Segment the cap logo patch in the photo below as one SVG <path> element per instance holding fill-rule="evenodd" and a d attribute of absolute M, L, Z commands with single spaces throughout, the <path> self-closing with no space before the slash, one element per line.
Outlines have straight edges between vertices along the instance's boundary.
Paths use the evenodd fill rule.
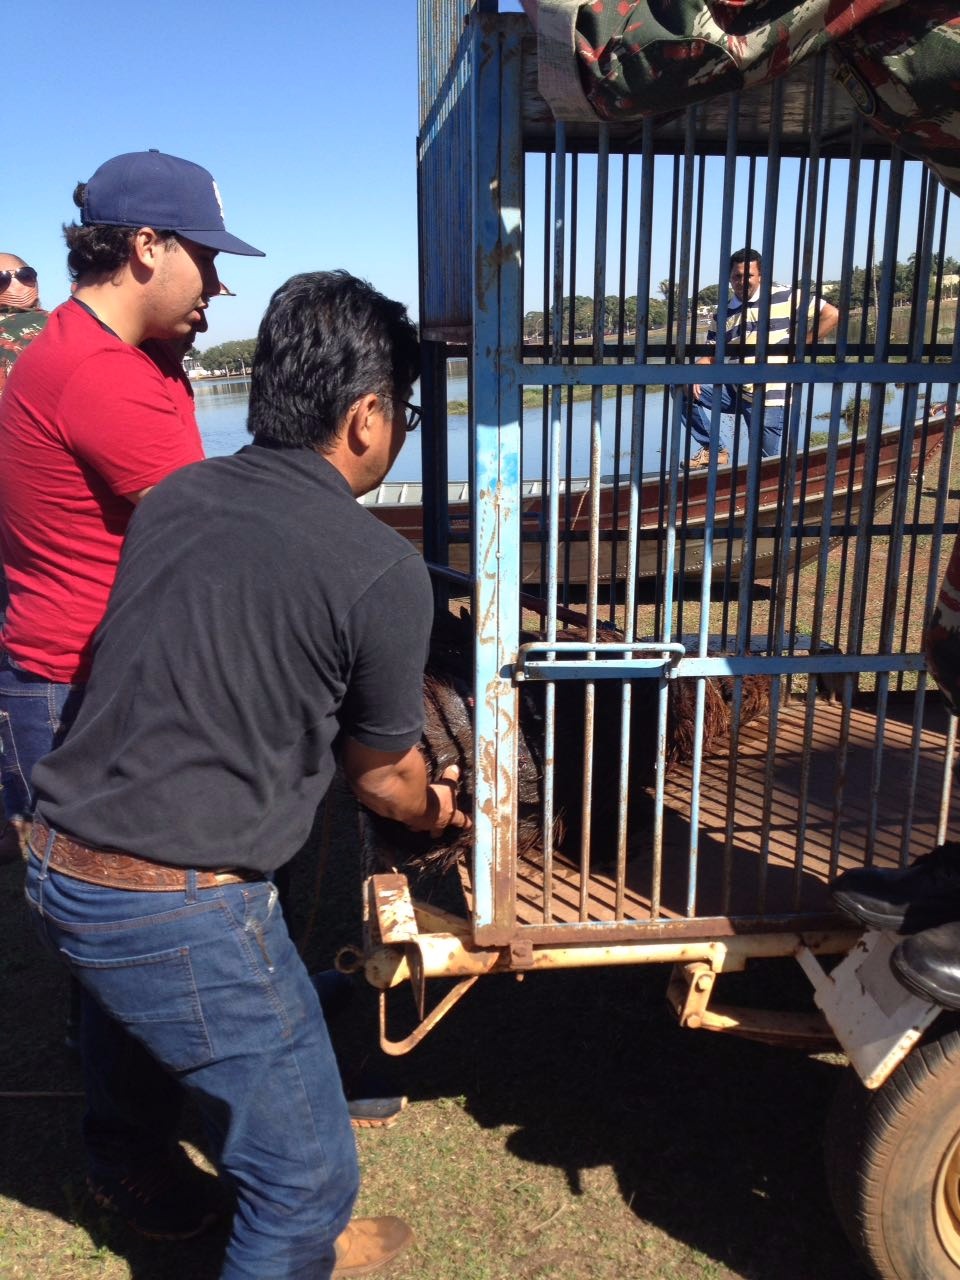
<path fill-rule="evenodd" d="M 212 188 L 219 210 L 221 221 L 225 221 L 224 212 L 222 201 L 216 181 L 212 179 Z"/>

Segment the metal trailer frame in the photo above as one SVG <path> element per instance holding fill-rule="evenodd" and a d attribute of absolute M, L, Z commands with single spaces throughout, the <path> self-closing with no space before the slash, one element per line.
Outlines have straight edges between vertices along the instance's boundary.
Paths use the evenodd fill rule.
<path fill-rule="evenodd" d="M 424 541 L 442 607 L 450 593 L 470 595 L 474 632 L 474 838 L 466 918 L 416 902 L 405 874 L 380 872 L 384 850 L 369 851 L 365 947 L 353 960 L 383 992 L 381 1039 L 390 1053 L 411 1049 L 484 972 L 584 965 L 672 962 L 670 998 L 684 1024 L 797 1043 L 826 1042 L 831 1029 L 813 1019 L 745 1013 L 709 1004 L 716 976 L 759 957 L 797 955 L 817 989 L 817 1000 L 868 1083 L 879 1085 L 937 1011 L 919 1002 L 892 999 L 868 943 L 855 951 L 848 980 L 861 992 L 884 986 L 869 1007 L 845 1008 L 843 966 L 827 975 L 815 956 L 848 953 L 859 935 L 821 900 L 811 905 L 805 891 L 850 863 L 843 836 L 852 755 L 869 756 L 860 823 L 862 859 L 896 865 L 945 836 L 950 812 L 955 727 L 929 698 L 921 648 L 908 623 L 934 606 L 945 539 L 959 528 L 947 502 L 960 371 L 960 329 L 938 331 L 951 199 L 923 167 L 869 134 L 819 61 L 762 90 L 691 107 L 679 118 L 627 126 L 554 124 L 535 88 L 535 41 L 524 16 L 496 13 L 496 4 L 420 0 L 421 131 L 418 144 L 421 261 Z M 691 303 L 740 241 L 754 239 L 770 264 L 783 237 L 787 165 L 796 181 L 791 259 L 802 313 L 821 286 L 835 190 L 846 179 L 840 310 L 834 362 L 819 362 L 800 331 L 787 363 L 773 362 L 761 340 L 753 367 L 725 362 L 722 287 L 717 362 L 706 374 L 690 362 L 702 350 Z M 721 511 L 716 461 L 706 473 L 706 519 L 694 538 L 704 566 L 695 579 L 684 574 L 695 541 L 684 525 L 686 441 L 680 429 L 680 394 L 696 382 L 789 384 L 779 499 L 782 516 L 765 532 L 759 506 L 759 431 L 745 444 L 745 507 Z M 457 539 L 448 512 L 447 359 L 466 353 L 470 369 L 469 470 L 471 574 L 447 569 Z M 865 480 L 859 508 L 804 517 L 813 391 L 829 388 L 827 491 L 838 486 L 843 423 L 860 435 Z M 642 896 L 631 892 L 631 706 L 641 679 L 656 686 L 656 763 Z M 553 853 L 561 701 L 573 683 L 583 691 L 583 822 L 578 855 L 565 862 Z M 525 690 L 535 690 L 543 723 L 542 867 L 524 881 L 517 846 L 517 767 Z M 671 778 L 667 762 L 670 688 L 680 681 L 693 688 L 694 755 L 678 786 L 687 798 L 685 850 L 667 841 Z M 522 517 L 525 444 L 538 433 L 544 498 L 533 537 L 539 556 L 539 636 L 524 637 L 523 543 L 532 536 Z M 588 342 L 579 342 L 563 299 L 577 293 L 577 257 L 591 205 L 594 237 L 588 292 L 605 299 L 608 274 L 617 274 L 614 330 L 597 306 Z M 664 164 L 668 173 L 671 284 L 665 337 L 655 342 L 646 308 Z M 570 517 L 574 387 L 590 387 L 589 481 L 578 500 L 591 517 L 585 536 Z M 756 813 L 749 905 L 736 892 L 738 779 L 752 750 Z M 785 867 L 773 849 L 780 743 L 792 734 L 796 802 L 789 819 L 795 851 Z M 810 789 L 824 686 L 832 690 L 832 798 L 817 826 Z M 884 507 L 876 500 L 885 393 L 902 383 L 899 455 Z M 730 750 L 718 767 L 704 748 L 708 681 L 730 681 Z M 421 1022 L 398 1041 L 387 1032 L 385 992 L 408 978 L 414 987 Z M 903 216 L 911 220 L 914 296 L 902 338 L 893 320 Z M 659 528 L 641 525 L 643 449 L 657 431 L 661 442 Z M 628 459 L 613 481 L 620 513 L 612 533 L 601 528 L 603 453 L 612 416 L 615 445 Z M 943 447 L 926 459 L 926 490 L 911 481 L 912 452 L 927 439 L 935 384 L 947 406 Z M 755 636 L 754 560 L 762 537 L 773 537 L 773 568 L 764 635 Z M 770 677 L 765 736 L 751 740 L 742 713 L 744 678 Z M 535 262 L 542 265 L 543 338 L 523 339 L 524 289 Z M 864 644 L 863 612 L 878 583 L 870 552 L 884 538 L 883 605 L 877 643 Z M 613 847 L 591 848 L 591 814 L 604 785 L 617 799 Z M 654 538 L 661 571 L 644 615 L 635 567 L 641 544 Z M 847 320 L 857 250 L 875 291 L 851 334 Z M 726 797 L 724 816 L 705 855 L 703 798 L 711 787 Z M 717 174 L 723 191 L 716 259 L 701 252 Z M 598 776 L 595 745 L 603 734 L 616 738 L 616 777 Z M 814 545 L 816 574 L 812 605 L 798 575 L 802 540 Z M 428 1015 L 425 980 L 436 975 L 460 980 Z M 570 547 L 586 547 L 584 590 L 570 588 Z M 829 614 L 828 556 L 842 546 L 834 617 Z M 540 389 L 539 427 L 524 426 L 523 391 Z M 874 689 L 868 730 L 856 718 L 863 674 Z M 898 823 L 889 822 L 890 769 L 896 771 Z M 574 603 L 583 623 L 573 642 L 564 633 Z M 720 869 L 716 893 L 704 890 L 709 859 Z M 915 216 L 904 202 L 905 173 L 919 198 Z M 657 386 L 665 387 L 659 425 L 649 407 Z M 798 601 L 812 620 L 805 638 L 797 634 Z M 636 289 L 635 331 L 626 322 L 626 299 Z M 618 576 L 616 556 L 627 557 L 622 589 L 604 582 Z M 686 888 L 678 895 L 666 884 L 679 865 Z M 854 385 L 852 417 L 844 417 L 844 384 Z M 729 549 L 735 532 L 741 565 L 732 575 Z M 612 690 L 620 713 L 604 725 Z M 621 626 L 616 644 L 603 633 L 612 620 Z M 764 282 L 761 330 L 769 307 L 769 280 Z M 720 624 L 710 619 L 719 580 Z M 557 885 L 569 905 L 558 915 Z"/>

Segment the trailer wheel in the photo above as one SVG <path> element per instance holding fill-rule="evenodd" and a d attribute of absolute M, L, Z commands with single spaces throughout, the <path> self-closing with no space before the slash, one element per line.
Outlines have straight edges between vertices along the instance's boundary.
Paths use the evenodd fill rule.
<path fill-rule="evenodd" d="M 841 1082 L 829 1117 L 826 1144 L 828 1181 L 834 1205 L 851 1240 L 882 1280 L 960 1280 L 960 1019 L 938 1020 L 926 1041 L 916 1048 L 878 1091 L 867 1091 L 851 1068 Z"/>

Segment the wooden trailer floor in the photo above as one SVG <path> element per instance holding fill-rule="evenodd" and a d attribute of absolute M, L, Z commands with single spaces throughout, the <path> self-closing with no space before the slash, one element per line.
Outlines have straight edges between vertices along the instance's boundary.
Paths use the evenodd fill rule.
<path fill-rule="evenodd" d="M 801 777 L 806 704 L 790 703 L 780 710 L 769 789 L 765 781 L 770 726 L 764 718 L 743 729 L 735 764 L 730 851 L 725 856 L 730 760 L 728 752 L 706 758 L 702 771 L 693 911 L 689 913 L 691 767 L 674 765 L 668 777 L 665 796 L 663 865 L 658 920 L 721 917 L 754 921 L 759 917 L 820 916 L 831 911 L 826 884 L 838 868 L 864 864 L 870 825 L 871 775 L 879 720 L 871 707 L 852 710 L 845 763 L 840 756 L 842 709 L 839 703 L 818 701 L 814 708 L 805 813 L 801 809 Z M 586 910 L 581 909 L 580 870 L 559 857 L 555 857 L 548 912 L 544 910 L 543 868 L 521 860 L 517 880 L 517 924 L 575 924 L 579 921 L 651 920 L 652 871 L 650 824 L 653 801 L 645 797 L 646 812 L 633 818 L 622 912 L 617 911 L 615 866 L 593 863 L 587 883 Z M 882 770 L 876 796 L 873 860 L 879 866 L 898 866 L 910 783 L 912 752 L 912 697 L 892 697 L 883 731 Z M 920 737 L 909 858 L 929 850 L 935 844 L 946 743 L 946 715 L 940 706 L 932 705 Z M 463 885 L 469 906 L 473 902 L 469 871 L 464 868 Z M 957 803 L 952 797 L 948 835 L 956 829 Z"/>

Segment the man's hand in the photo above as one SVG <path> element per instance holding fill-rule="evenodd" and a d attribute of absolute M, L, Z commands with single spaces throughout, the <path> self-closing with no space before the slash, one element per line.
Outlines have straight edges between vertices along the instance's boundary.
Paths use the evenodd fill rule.
<path fill-rule="evenodd" d="M 427 830 L 433 836 L 438 836 L 449 827 L 465 830 L 472 828 L 472 822 L 468 815 L 457 808 L 457 794 L 459 787 L 460 772 L 458 765 L 451 765 L 444 769 L 438 782 L 428 784 L 428 809 L 422 818 L 407 823 L 409 828 L 416 831 Z"/>
<path fill-rule="evenodd" d="M 349 784 L 360 801 L 377 814 L 400 822 L 412 829 L 438 835 L 448 827 L 468 829 L 473 825 L 468 816 L 457 808 L 456 800 L 460 771 L 456 765 L 447 766 L 436 783 L 429 783 L 423 758 L 416 746 L 405 752 L 382 752 L 362 745 L 354 739 L 346 737 L 343 749 L 343 768 Z"/>

